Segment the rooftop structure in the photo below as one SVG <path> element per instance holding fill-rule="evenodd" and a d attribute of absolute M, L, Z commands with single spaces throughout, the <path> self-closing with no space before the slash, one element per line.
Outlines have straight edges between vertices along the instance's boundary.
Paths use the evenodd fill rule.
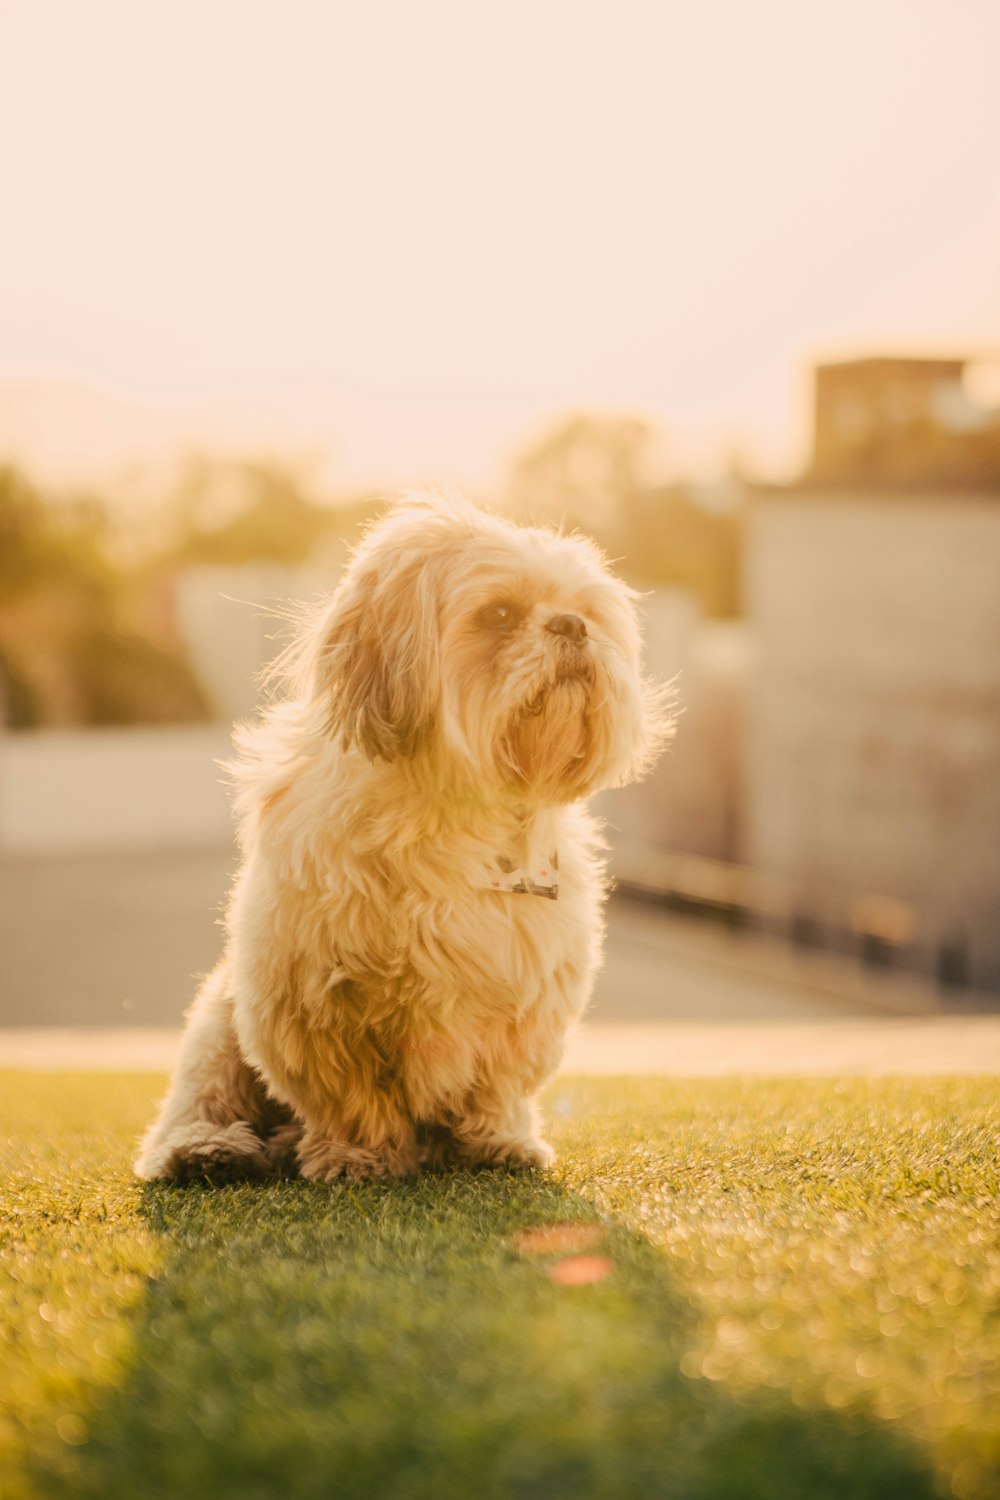
<path fill-rule="evenodd" d="M 811 466 L 805 477 L 806 484 L 903 487 L 929 486 L 1000 487 L 1000 389 L 980 377 L 994 368 L 991 364 L 959 358 L 872 357 L 818 365 L 815 372 L 814 444 Z"/>

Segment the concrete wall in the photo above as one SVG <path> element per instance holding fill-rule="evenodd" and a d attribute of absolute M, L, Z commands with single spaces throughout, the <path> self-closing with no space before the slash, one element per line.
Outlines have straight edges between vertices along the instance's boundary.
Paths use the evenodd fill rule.
<path fill-rule="evenodd" d="M 674 740 L 646 782 L 601 795 L 596 804 L 608 821 L 610 842 L 672 850 L 720 861 L 736 860 L 740 843 L 742 770 L 745 746 L 748 683 L 752 653 L 752 637 L 743 621 L 705 621 L 690 595 L 663 591 L 645 601 L 648 670 L 659 681 L 675 681 L 679 712 Z"/>
<path fill-rule="evenodd" d="M 262 563 L 225 567 L 200 567 L 188 569 L 176 580 L 174 602 L 177 626 L 193 665 L 220 722 L 252 717 L 260 700 L 260 673 L 289 639 L 289 607 L 331 593 L 339 578 L 339 564 L 347 550 L 334 539 L 315 566 L 296 568 Z"/>
<path fill-rule="evenodd" d="M 893 898 L 900 931 L 912 920 L 914 947 L 925 966 L 967 964 L 969 980 L 985 988 L 1000 989 L 1000 500 L 944 494 L 911 499 L 791 494 L 754 501 L 748 534 L 748 604 L 758 655 L 751 700 L 744 859 L 775 879 L 799 914 L 830 923 L 858 917 L 877 898 Z"/>
<path fill-rule="evenodd" d="M 228 801 L 218 761 L 230 752 L 229 731 L 215 727 L 171 728 L 25 732 L 0 736 L 0 854 L 14 854 L 103 850 L 170 849 L 229 845 L 232 835 Z"/>

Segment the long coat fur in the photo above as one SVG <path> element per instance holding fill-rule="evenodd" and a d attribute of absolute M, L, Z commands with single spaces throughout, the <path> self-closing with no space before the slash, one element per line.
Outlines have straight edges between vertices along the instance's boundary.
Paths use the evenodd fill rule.
<path fill-rule="evenodd" d="M 516 527 L 460 501 L 410 497 L 366 536 L 332 601 L 303 620 L 297 640 L 278 667 L 284 691 L 257 724 L 238 732 L 233 774 L 243 860 L 228 907 L 226 952 L 193 1004 L 171 1089 L 142 1146 L 136 1171 L 148 1178 L 219 1180 L 293 1172 L 314 1180 L 406 1174 L 447 1164 L 533 1166 L 551 1159 L 538 1130 L 535 1094 L 560 1063 L 566 1032 L 588 1002 L 602 950 L 603 875 L 597 830 L 580 800 L 590 792 L 634 778 L 647 768 L 670 728 L 665 697 L 643 679 L 633 597 L 586 540 Z M 523 872 L 525 890 L 503 888 L 508 871 Z M 538 870 L 559 890 L 530 889 Z"/>

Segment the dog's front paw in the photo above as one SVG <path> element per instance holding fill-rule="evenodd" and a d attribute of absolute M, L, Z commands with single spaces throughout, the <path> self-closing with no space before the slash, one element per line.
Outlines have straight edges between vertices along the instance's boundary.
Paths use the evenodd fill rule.
<path fill-rule="evenodd" d="M 264 1138 L 264 1147 L 271 1173 L 280 1178 L 293 1178 L 299 1175 L 298 1148 L 302 1133 L 301 1124 L 295 1120 L 280 1126 Z"/>
<path fill-rule="evenodd" d="M 483 1141 L 470 1141 L 461 1143 L 456 1160 L 467 1167 L 506 1170 L 525 1170 L 545 1168 L 551 1165 L 556 1157 L 553 1149 L 543 1139 L 532 1137 L 502 1137 Z"/>
<path fill-rule="evenodd" d="M 392 1149 L 378 1150 L 342 1142 L 305 1137 L 297 1146 L 297 1155 L 300 1174 L 306 1180 L 325 1183 L 340 1181 L 362 1181 L 390 1177 L 403 1177 L 417 1174 L 418 1166 L 415 1151 Z"/>
<path fill-rule="evenodd" d="M 228 1126 L 220 1126 L 207 1121 L 199 1121 L 178 1128 L 159 1141 L 153 1140 L 144 1146 L 136 1166 L 137 1175 L 147 1179 L 169 1181 L 178 1183 L 206 1181 L 216 1185 L 246 1179 L 258 1179 L 271 1175 L 272 1168 L 263 1142 L 246 1122 L 237 1122 Z"/>
<path fill-rule="evenodd" d="M 514 1169 L 538 1169 L 550 1167 L 555 1160 L 555 1151 L 547 1142 L 539 1138 L 533 1138 L 528 1140 L 511 1143 L 508 1154 L 501 1159 L 501 1164 Z"/>

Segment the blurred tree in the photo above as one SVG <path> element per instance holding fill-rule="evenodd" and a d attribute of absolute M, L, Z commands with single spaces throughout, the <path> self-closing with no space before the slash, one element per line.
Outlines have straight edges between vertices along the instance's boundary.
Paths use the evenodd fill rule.
<path fill-rule="evenodd" d="M 622 566 L 636 583 L 685 589 L 695 595 L 707 616 L 729 618 L 742 613 L 741 581 L 743 534 L 742 509 L 709 510 L 683 485 L 657 487 L 632 498 L 622 506 L 615 533 L 608 543 L 612 555 L 624 558 Z"/>
<path fill-rule="evenodd" d="M 614 524 L 615 516 L 625 502 L 644 492 L 649 483 L 650 455 L 653 434 L 649 424 L 637 418 L 592 414 L 576 414 L 542 437 L 515 462 L 510 485 L 510 498 L 518 513 L 539 515 L 567 529 L 577 528 L 596 536 Z"/>
<path fill-rule="evenodd" d="M 522 518 L 536 517 L 569 529 L 577 528 L 595 537 L 629 579 L 644 585 L 685 588 L 695 594 L 708 615 L 726 617 L 741 613 L 739 585 L 743 536 L 742 514 L 739 508 L 707 509 L 687 486 L 658 483 L 654 475 L 655 432 L 641 419 L 578 414 L 547 434 L 515 462 L 508 491 L 511 508 Z"/>
<path fill-rule="evenodd" d="M 26 478 L 10 467 L 0 470 L 0 712 L 14 728 L 53 725 L 191 721 L 206 717 L 204 699 L 179 649 L 172 642 L 154 640 L 134 630 L 123 617 L 124 579 L 109 561 L 104 545 L 105 515 L 95 503 L 50 505 Z"/>
<path fill-rule="evenodd" d="M 233 565 L 264 560 L 292 564 L 306 561 L 322 537 L 341 531 L 345 518 L 342 509 L 315 503 L 305 495 L 303 478 L 292 469 L 274 462 L 199 457 L 190 461 L 168 506 L 168 527 L 173 538 L 159 562 L 177 565 Z"/>

